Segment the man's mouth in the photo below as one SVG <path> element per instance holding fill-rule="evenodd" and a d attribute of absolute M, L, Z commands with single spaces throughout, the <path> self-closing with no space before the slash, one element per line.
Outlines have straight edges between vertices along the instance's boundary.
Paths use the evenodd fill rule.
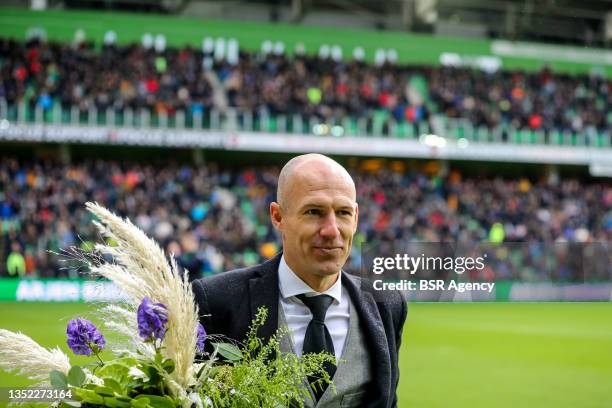
<path fill-rule="evenodd" d="M 328 255 L 334 255 L 341 251 L 342 251 L 343 248 L 339 246 L 315 246 L 314 248 L 317 252 Z"/>

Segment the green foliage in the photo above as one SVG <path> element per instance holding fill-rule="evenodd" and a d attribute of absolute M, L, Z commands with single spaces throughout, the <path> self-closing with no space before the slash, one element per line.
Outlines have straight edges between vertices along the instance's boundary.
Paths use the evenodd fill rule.
<path fill-rule="evenodd" d="M 200 392 L 202 400 L 208 400 L 216 407 L 232 408 L 253 407 L 276 407 L 289 406 L 293 401 L 302 407 L 305 398 L 311 398 L 307 386 L 307 376 L 320 377 L 319 384 L 331 384 L 331 380 L 323 367 L 323 363 L 327 361 L 335 363 L 335 357 L 325 353 L 308 355 L 298 358 L 294 353 L 282 353 L 280 347 L 280 339 L 289 333 L 283 328 L 265 345 L 257 336 L 257 332 L 267 319 L 268 314 L 266 308 L 260 308 L 250 328 L 246 342 L 241 351 L 242 359 L 230 359 L 230 364 L 216 366 L 208 372 L 208 380 L 202 381 Z M 216 349 L 221 350 L 220 344 L 216 344 Z"/>

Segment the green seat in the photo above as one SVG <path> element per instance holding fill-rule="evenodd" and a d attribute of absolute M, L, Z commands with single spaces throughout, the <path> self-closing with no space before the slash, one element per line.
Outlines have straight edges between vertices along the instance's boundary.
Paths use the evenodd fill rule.
<path fill-rule="evenodd" d="M 577 146 L 578 144 L 578 134 L 577 134 L 573 132 L 572 133 L 570 137 L 570 144 L 573 146 Z"/>
<path fill-rule="evenodd" d="M 18 117 L 18 113 L 17 106 L 15 105 L 11 105 L 8 107 L 7 114 L 7 119 L 10 121 L 17 121 Z"/>
<path fill-rule="evenodd" d="M 529 136 L 528 143 L 531 144 L 537 144 L 538 142 L 538 135 L 537 131 L 533 130 L 530 130 L 528 136 Z"/>
<path fill-rule="evenodd" d="M 278 127 L 277 125 L 277 121 L 276 117 L 267 117 L 264 121 L 264 126 L 263 130 L 269 132 L 277 132 Z"/>
<path fill-rule="evenodd" d="M 457 139 L 466 138 L 466 132 L 464 127 L 463 124 L 459 124 L 459 125 L 453 128 L 453 132 L 451 134 Z"/>
<path fill-rule="evenodd" d="M 71 119 L 71 113 L 70 108 L 66 109 L 61 108 L 61 123 L 63 124 L 70 123 Z"/>
<path fill-rule="evenodd" d="M 376 110 L 373 115 L 372 122 L 372 132 L 373 136 L 379 137 L 383 135 L 383 128 L 385 123 L 389 117 L 389 112 L 386 110 Z"/>
<path fill-rule="evenodd" d="M 358 126 L 357 122 L 354 118 L 350 117 L 345 117 L 342 122 L 345 131 L 345 135 L 350 136 L 357 136 L 358 134 Z"/>
<path fill-rule="evenodd" d="M 159 127 L 160 123 L 159 116 L 156 114 L 152 114 L 151 117 L 150 125 L 152 128 L 156 128 Z"/>
<path fill-rule="evenodd" d="M 406 138 L 407 134 L 407 124 L 404 122 L 399 122 L 401 123 L 397 123 L 394 129 L 394 134 L 393 136 L 397 138 Z"/>
<path fill-rule="evenodd" d="M 607 135 L 603 133 L 598 133 L 597 136 L 597 147 L 606 147 L 607 143 L 606 144 L 607 139 Z"/>
<path fill-rule="evenodd" d="M 512 142 L 516 144 L 522 144 L 526 140 L 526 136 L 523 130 L 516 129 L 513 131 L 512 138 Z"/>
<path fill-rule="evenodd" d="M 425 134 L 429 134 L 430 133 L 430 129 L 429 124 L 427 121 L 420 121 L 418 124 L 418 129 L 419 135 Z"/>
<path fill-rule="evenodd" d="M 485 142 L 489 141 L 489 128 L 483 125 L 482 125 L 478 127 L 475 140 L 483 142 Z"/>

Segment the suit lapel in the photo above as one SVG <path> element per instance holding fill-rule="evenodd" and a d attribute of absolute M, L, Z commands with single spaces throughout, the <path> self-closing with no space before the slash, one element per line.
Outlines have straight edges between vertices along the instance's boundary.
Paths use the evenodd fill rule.
<path fill-rule="evenodd" d="M 377 396 L 381 401 L 386 401 L 388 396 L 391 395 L 391 367 L 390 354 L 386 335 L 379 311 L 374 298 L 371 293 L 362 290 L 358 281 L 355 277 L 343 272 L 343 277 L 342 282 L 352 300 L 358 314 L 362 322 L 374 366 L 373 378 L 376 385 Z"/>
<path fill-rule="evenodd" d="M 268 342 L 271 336 L 275 334 L 278 327 L 279 282 L 278 279 L 278 266 L 282 254 L 280 254 L 261 265 L 261 268 L 256 273 L 254 277 L 250 279 L 249 283 L 251 322 L 255 318 L 258 308 L 262 306 L 266 307 L 268 311 L 268 317 L 258 333 L 258 337 L 262 338 L 264 342 Z"/>

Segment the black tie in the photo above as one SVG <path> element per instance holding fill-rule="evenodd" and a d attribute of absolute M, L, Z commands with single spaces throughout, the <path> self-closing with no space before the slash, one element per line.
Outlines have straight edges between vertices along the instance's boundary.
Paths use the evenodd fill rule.
<path fill-rule="evenodd" d="M 332 296 L 326 295 L 322 295 L 307 297 L 303 294 L 297 296 L 310 310 L 313 316 L 307 328 L 304 340 L 302 354 L 326 352 L 335 355 L 333 342 L 330 334 L 325 324 L 325 319 L 326 313 L 333 300 Z M 327 384 L 318 384 L 314 389 L 315 398 L 318 401 L 325 391 Z M 327 362 L 323 366 L 332 379 L 337 368 L 334 364 Z M 311 384 L 317 380 L 316 376 L 308 379 Z"/>

